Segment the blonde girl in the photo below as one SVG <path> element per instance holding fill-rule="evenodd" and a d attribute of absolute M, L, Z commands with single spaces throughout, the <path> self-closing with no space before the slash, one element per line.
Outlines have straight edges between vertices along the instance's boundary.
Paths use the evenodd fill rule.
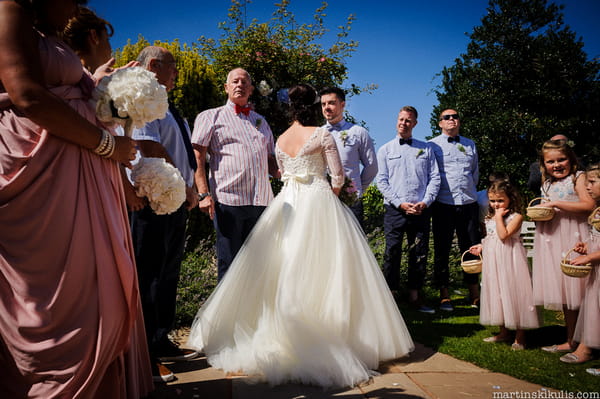
<path fill-rule="evenodd" d="M 541 205 L 554 208 L 556 214 L 550 221 L 536 222 L 534 245 L 535 249 L 532 272 L 534 297 L 536 305 L 542 305 L 547 309 L 563 311 L 566 326 L 567 338 L 565 342 L 541 348 L 548 352 L 569 352 L 574 348 L 573 337 L 578 314 L 585 288 L 586 278 L 569 277 L 561 272 L 560 263 L 566 252 L 588 234 L 587 217 L 596 204 L 585 188 L 585 175 L 578 170 L 578 161 L 573 151 L 565 140 L 549 140 L 543 144 L 540 156 L 540 162 L 542 173 L 542 196 L 545 201 Z"/>

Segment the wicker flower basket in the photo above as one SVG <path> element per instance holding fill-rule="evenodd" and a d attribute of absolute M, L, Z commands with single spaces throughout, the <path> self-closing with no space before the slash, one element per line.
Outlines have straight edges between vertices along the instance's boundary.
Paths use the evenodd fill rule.
<path fill-rule="evenodd" d="M 597 207 L 590 215 L 588 218 L 588 222 L 595 230 L 600 231 L 600 207 Z"/>
<path fill-rule="evenodd" d="M 537 200 L 543 200 L 540 196 L 530 201 L 526 210 L 526 213 L 529 218 L 534 221 L 546 221 L 551 220 L 554 216 L 555 212 L 553 207 L 531 206 L 532 203 Z"/>
<path fill-rule="evenodd" d="M 571 248 L 565 255 L 560 265 L 563 273 L 571 277 L 581 278 L 587 276 L 590 272 L 592 268 L 591 264 L 583 265 L 574 265 L 570 264 L 570 262 L 568 258 L 570 253 L 574 251 Z"/>
<path fill-rule="evenodd" d="M 464 272 L 471 274 L 480 273 L 482 269 L 482 257 L 483 256 L 479 255 L 479 259 L 469 260 L 465 261 L 464 258 L 465 254 L 469 253 L 468 249 L 467 251 L 466 251 L 462 254 L 461 259 L 461 266 Z"/>

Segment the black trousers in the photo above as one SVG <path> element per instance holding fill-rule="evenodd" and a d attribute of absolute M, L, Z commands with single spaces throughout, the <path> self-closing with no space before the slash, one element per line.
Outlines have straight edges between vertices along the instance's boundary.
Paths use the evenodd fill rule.
<path fill-rule="evenodd" d="M 168 339 L 167 335 L 172 328 L 175 319 L 177 287 L 185 242 L 185 234 L 188 212 L 184 205 L 175 212 L 168 215 L 156 215 L 148 205 L 144 209 L 130 214 L 132 236 L 137 268 L 141 300 L 150 355 L 156 358 L 156 352 L 163 342 Z"/>
<path fill-rule="evenodd" d="M 235 257 L 260 217 L 266 207 L 262 206 L 231 206 L 218 203 L 215 204 L 215 212 L 214 223 L 216 234 L 218 280 L 220 281 L 224 276 Z"/>
<path fill-rule="evenodd" d="M 364 232 L 365 231 L 364 220 L 364 206 L 362 200 L 358 200 L 357 203 L 350 207 L 349 207 L 352 212 L 362 228 Z"/>
<path fill-rule="evenodd" d="M 432 216 L 432 227 L 434 242 L 434 282 L 437 288 L 448 288 L 449 284 L 449 255 L 454 234 L 456 233 L 461 254 L 472 246 L 481 242 L 479 223 L 478 206 L 477 202 L 465 205 L 450 205 L 436 202 L 431 206 Z M 478 284 L 479 280 L 479 274 L 468 274 L 463 272 L 463 280 L 465 284 Z M 471 258 L 465 256 L 466 260 Z"/>
<path fill-rule="evenodd" d="M 386 244 L 383 267 L 383 273 L 390 290 L 398 290 L 400 282 L 400 270 L 402 254 L 402 245 L 404 236 L 406 233 L 408 246 L 408 289 L 420 289 L 423 285 L 426 271 L 430 228 L 430 209 L 425 209 L 421 215 L 407 215 L 404 211 L 389 205 L 385 205 L 384 222 L 384 229 Z"/>

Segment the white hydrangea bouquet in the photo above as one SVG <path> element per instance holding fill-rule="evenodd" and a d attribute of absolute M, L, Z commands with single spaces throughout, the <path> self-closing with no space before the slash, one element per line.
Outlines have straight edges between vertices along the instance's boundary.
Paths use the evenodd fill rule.
<path fill-rule="evenodd" d="M 186 199 L 186 195 L 185 184 L 179 170 L 167 162 L 162 158 L 141 158 L 139 162 L 132 168 L 131 176 L 134 182 L 138 196 L 144 196 L 148 199 L 150 206 L 156 214 L 161 215 L 172 213 L 177 210 Z"/>
<path fill-rule="evenodd" d="M 155 74 L 141 67 L 132 67 L 117 70 L 112 74 L 102 79 L 96 88 L 94 96 L 96 103 L 96 115 L 100 121 L 111 124 L 117 123 L 123 126 L 126 136 L 131 137 L 133 127 L 140 128 L 150 121 L 164 118 L 168 109 L 168 100 L 166 88 L 157 81 Z M 134 166 L 131 173 L 131 177 L 138 196 L 146 196 L 154 212 L 159 215 L 174 213 L 186 199 L 186 186 L 179 170 L 161 158 L 142 158 Z"/>
<path fill-rule="evenodd" d="M 130 136 L 132 127 L 140 128 L 150 121 L 164 118 L 168 109 L 168 100 L 166 88 L 157 81 L 155 74 L 141 67 L 117 69 L 115 72 L 101 80 L 95 90 L 94 97 L 96 104 L 96 114 L 99 120 L 106 123 L 117 123 L 124 126 L 126 135 Z"/>

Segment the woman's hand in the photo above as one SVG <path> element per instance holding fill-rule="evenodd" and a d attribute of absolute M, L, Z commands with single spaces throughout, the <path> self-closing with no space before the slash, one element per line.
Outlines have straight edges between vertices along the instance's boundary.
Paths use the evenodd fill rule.
<path fill-rule="evenodd" d="M 115 62 L 115 58 L 111 58 L 105 63 L 100 66 L 95 70 L 93 76 L 97 83 L 103 78 L 110 75 L 118 70 L 136 66 L 138 66 L 141 64 L 137 61 L 131 61 L 124 66 L 117 68 L 113 68 Z"/>
<path fill-rule="evenodd" d="M 135 159 L 137 151 L 136 146 L 136 142 L 129 137 L 121 136 L 114 136 L 115 142 L 115 146 L 114 151 L 110 158 L 124 165 L 129 168 L 131 168 L 131 161 Z"/>
<path fill-rule="evenodd" d="M 146 197 L 138 197 L 133 186 L 129 183 L 128 185 L 124 184 L 124 188 L 126 200 L 127 207 L 129 211 L 133 212 L 142 210 L 148 203 Z"/>

